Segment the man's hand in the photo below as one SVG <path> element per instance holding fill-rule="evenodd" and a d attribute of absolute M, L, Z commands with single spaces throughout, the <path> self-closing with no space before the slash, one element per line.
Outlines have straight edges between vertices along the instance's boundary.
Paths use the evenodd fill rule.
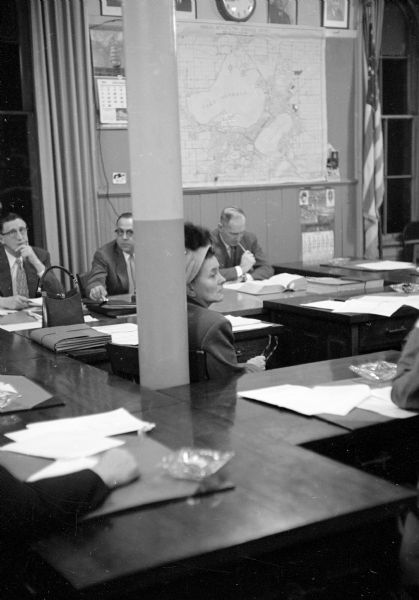
<path fill-rule="evenodd" d="M 8 309 L 13 310 L 20 310 L 29 307 L 29 298 L 19 295 L 14 296 L 4 297 L 0 297 L 0 308 Z"/>
<path fill-rule="evenodd" d="M 90 294 L 89 293 L 90 298 L 96 302 L 105 302 L 107 299 L 107 291 L 103 285 L 97 285 L 91 289 Z"/>
<path fill-rule="evenodd" d="M 255 372 L 264 371 L 266 368 L 266 360 L 265 356 L 261 355 L 254 357 L 250 359 L 245 363 L 247 372 Z"/>
<path fill-rule="evenodd" d="M 139 477 L 139 472 L 138 466 L 133 456 L 127 450 L 118 448 L 114 448 L 106 452 L 95 466 L 90 469 L 97 473 L 109 488 L 115 488 L 128 483 Z"/>
<path fill-rule="evenodd" d="M 33 266 L 38 274 L 45 270 L 45 266 L 39 259 L 31 246 L 27 244 L 22 244 L 17 248 L 17 252 L 23 260 L 28 260 Z"/>
<path fill-rule="evenodd" d="M 241 257 L 240 266 L 243 272 L 243 273 L 247 273 L 253 266 L 255 264 L 256 260 L 254 256 L 250 251 L 246 250 Z"/>

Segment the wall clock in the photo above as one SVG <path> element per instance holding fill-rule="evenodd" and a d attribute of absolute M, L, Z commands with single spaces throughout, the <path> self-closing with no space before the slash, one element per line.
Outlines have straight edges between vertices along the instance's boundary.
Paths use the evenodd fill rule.
<path fill-rule="evenodd" d="M 256 0 L 216 0 L 217 8 L 224 19 L 239 22 L 247 21 L 253 13 L 256 7 Z"/>

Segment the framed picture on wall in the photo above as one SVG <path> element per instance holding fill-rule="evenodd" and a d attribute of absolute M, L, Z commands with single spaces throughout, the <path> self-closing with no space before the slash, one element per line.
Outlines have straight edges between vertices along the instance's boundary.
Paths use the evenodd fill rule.
<path fill-rule="evenodd" d="M 349 27 L 349 0 L 323 0 L 323 4 L 322 25 L 325 27 L 336 28 L 340 28 L 344 29 Z"/>
<path fill-rule="evenodd" d="M 122 0 L 101 0 L 101 14 L 104 16 L 122 16 Z"/>
<path fill-rule="evenodd" d="M 183 19 L 196 19 L 196 0 L 174 0 L 176 14 L 176 18 Z"/>
<path fill-rule="evenodd" d="M 267 9 L 268 23 L 284 24 L 293 25 L 297 24 L 297 13 L 298 9 L 297 4 L 297 0 L 267 0 Z"/>

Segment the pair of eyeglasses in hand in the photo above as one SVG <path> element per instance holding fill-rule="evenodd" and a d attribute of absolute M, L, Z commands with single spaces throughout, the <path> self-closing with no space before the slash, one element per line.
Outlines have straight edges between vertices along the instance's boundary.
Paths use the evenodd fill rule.
<path fill-rule="evenodd" d="M 279 342 L 278 337 L 274 335 L 269 335 L 268 338 L 268 342 L 265 348 L 262 353 L 266 360 L 267 363 L 270 358 L 271 358 L 278 346 Z"/>

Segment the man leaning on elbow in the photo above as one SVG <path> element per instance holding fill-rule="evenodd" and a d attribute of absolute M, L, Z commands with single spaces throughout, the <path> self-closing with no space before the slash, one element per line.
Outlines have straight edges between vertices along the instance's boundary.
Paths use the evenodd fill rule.
<path fill-rule="evenodd" d="M 261 280 L 270 278 L 274 273 L 272 266 L 268 263 L 266 256 L 259 244 L 256 235 L 246 230 L 246 216 L 243 210 L 237 207 L 227 207 L 221 213 L 218 228 L 211 232 L 212 245 L 220 266 L 220 272 L 227 281 Z"/>

